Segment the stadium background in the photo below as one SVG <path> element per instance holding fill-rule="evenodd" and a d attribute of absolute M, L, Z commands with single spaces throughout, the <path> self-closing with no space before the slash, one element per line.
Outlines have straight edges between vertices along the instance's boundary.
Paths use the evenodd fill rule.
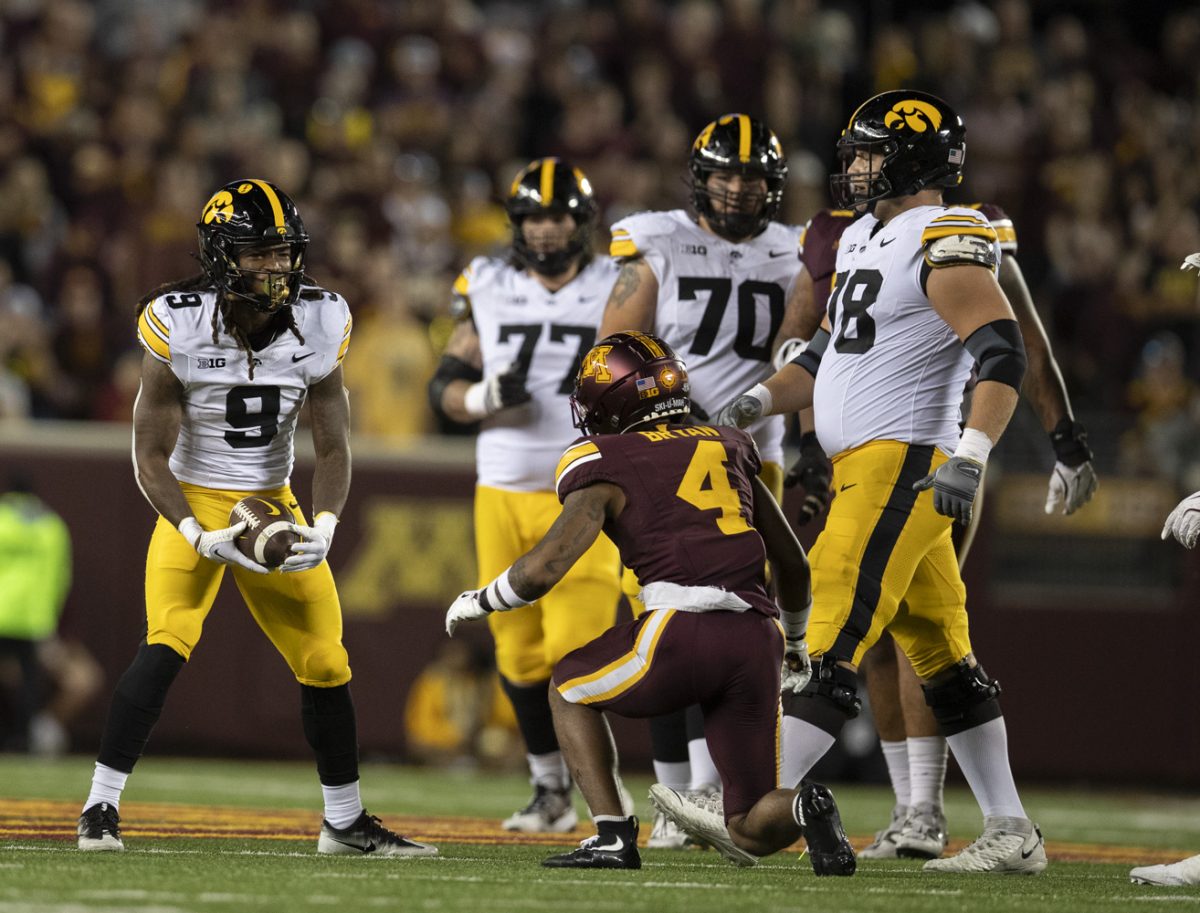
<path fill-rule="evenodd" d="M 513 3 L 361 0 L 303 3 L 124 0 L 6 0 L 0 4 L 0 481 L 20 471 L 72 525 L 77 581 L 64 613 L 63 632 L 88 644 L 113 682 L 130 657 L 140 629 L 142 564 L 153 516 L 131 480 L 128 423 L 140 359 L 133 333 L 133 304 L 149 286 L 194 272 L 195 218 L 212 188 L 242 174 L 272 179 L 294 195 L 311 233 L 310 273 L 349 298 L 357 323 L 346 374 L 355 409 L 356 487 L 332 559 L 345 602 L 365 750 L 403 757 L 400 711 L 410 682 L 441 642 L 444 605 L 474 578 L 470 527 L 471 441 L 438 433 L 423 390 L 448 330 L 449 283 L 472 255 L 502 248 L 508 236 L 500 200 L 514 171 L 535 155 L 567 155 L 592 177 L 606 226 L 632 210 L 686 205 L 685 156 L 693 135 L 716 114 L 737 109 L 763 117 L 781 138 L 792 167 L 782 218 L 800 223 L 826 204 L 833 143 L 852 107 L 872 92 L 908 85 L 942 94 L 968 123 L 967 181 L 956 199 L 998 202 L 1015 219 L 1023 269 L 1050 330 L 1078 415 L 1088 424 L 1102 480 L 1098 500 L 1067 521 L 1040 512 L 1052 453 L 1032 413 L 1023 406 L 995 458 L 983 531 L 967 573 L 976 643 L 1005 690 L 1015 768 L 1024 777 L 1200 784 L 1200 733 L 1184 709 L 1200 701 L 1200 674 L 1188 647 L 1200 641 L 1200 580 L 1193 555 L 1157 541 L 1162 519 L 1180 495 L 1200 488 L 1200 326 L 1195 278 L 1177 270 L 1184 255 L 1200 249 L 1200 11 L 1187 3 L 1052 2 L 922 3 L 725 0 Z M 154 751 L 303 755 L 293 683 L 228 589 L 157 733 Z M 108 688 L 71 733 L 80 752 L 96 745 Z M 622 731 L 632 761 L 645 760 L 644 732 Z M 307 491 L 307 465 L 301 459 L 296 488 Z"/>

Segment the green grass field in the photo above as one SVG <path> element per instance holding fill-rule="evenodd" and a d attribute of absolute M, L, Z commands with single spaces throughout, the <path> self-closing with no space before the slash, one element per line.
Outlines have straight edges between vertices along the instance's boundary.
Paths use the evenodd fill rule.
<path fill-rule="evenodd" d="M 703 911 L 936 913 L 963 911 L 1061 912 L 1200 909 L 1200 888 L 1168 889 L 1129 885 L 1127 873 L 1131 864 L 1170 861 L 1200 850 L 1200 799 L 1167 796 L 1026 790 L 1025 801 L 1046 835 L 1051 866 L 1040 878 L 924 875 L 917 861 L 862 861 L 851 879 L 818 879 L 797 852 L 779 853 L 752 869 L 737 869 L 710 852 L 644 851 L 641 872 L 549 871 L 538 866 L 542 857 L 592 832 L 509 841 L 497 822 L 526 800 L 528 786 L 517 777 L 379 766 L 364 767 L 363 792 L 369 809 L 397 830 L 438 843 L 443 854 L 437 859 L 326 858 L 313 853 L 320 820 L 319 791 L 310 765 L 148 758 L 130 781 L 121 809 L 127 852 L 83 854 L 74 849 L 74 820 L 90 779 L 91 759 L 77 758 L 48 762 L 0 756 L 0 910 L 4 913 L 158 913 L 260 911 L 356 913 L 360 910 L 585 913 L 589 911 L 692 913 Z M 863 846 L 890 810 L 891 796 L 884 788 L 833 786 L 854 845 Z M 947 799 L 953 845 L 973 838 L 982 822 L 967 793 L 952 790 Z M 645 797 L 647 778 L 627 779 L 636 796 Z"/>

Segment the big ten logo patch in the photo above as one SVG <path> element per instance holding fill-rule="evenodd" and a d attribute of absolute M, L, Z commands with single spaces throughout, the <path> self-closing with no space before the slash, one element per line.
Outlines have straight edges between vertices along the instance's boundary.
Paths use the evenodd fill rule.
<path fill-rule="evenodd" d="M 397 497 L 374 497 L 359 509 L 364 533 L 350 561 L 338 574 L 338 588 L 345 616 L 359 618 L 382 618 L 419 605 L 448 605 L 464 589 L 474 586 L 477 576 L 473 532 L 473 503 L 468 499 L 432 499 Z"/>

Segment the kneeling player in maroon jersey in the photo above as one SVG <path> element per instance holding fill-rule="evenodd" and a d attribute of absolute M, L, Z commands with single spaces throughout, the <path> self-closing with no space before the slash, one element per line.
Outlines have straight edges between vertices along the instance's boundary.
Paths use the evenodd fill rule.
<path fill-rule="evenodd" d="M 757 477 L 761 462 L 752 438 L 737 429 L 683 424 L 691 410 L 687 369 L 667 344 L 654 336 L 630 331 L 602 339 L 584 358 L 571 399 L 577 426 L 586 434 L 565 451 L 556 471 L 556 489 L 564 510 L 542 541 L 485 588 L 463 593 L 447 611 L 447 630 L 451 635 L 459 622 L 499 611 L 519 610 L 551 589 L 603 530 L 617 544 L 623 563 L 637 573 L 647 611 L 635 621 L 615 627 L 565 657 L 554 669 L 550 695 L 556 731 L 573 777 L 589 805 L 599 832 L 574 851 L 544 860 L 548 867 L 640 868 L 636 818 L 622 814 L 614 744 L 602 711 L 647 718 L 698 703 L 704 712 L 705 734 L 724 786 L 724 812 L 658 784 L 651 788 L 651 801 L 685 830 L 743 866 L 789 845 L 804 833 L 816 874 L 852 875 L 856 863 L 830 792 L 810 782 L 797 789 L 778 789 L 779 690 L 802 690 L 810 674 L 804 638 L 811 601 L 808 561 L 775 501 Z M 769 556 L 783 613 L 769 593 L 765 572 Z"/>

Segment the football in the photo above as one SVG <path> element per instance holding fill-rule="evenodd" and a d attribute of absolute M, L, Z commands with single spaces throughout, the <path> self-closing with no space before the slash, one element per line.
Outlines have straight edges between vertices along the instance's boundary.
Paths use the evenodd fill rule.
<path fill-rule="evenodd" d="M 230 526 L 245 521 L 247 525 L 245 529 L 235 540 L 238 549 L 247 557 L 268 568 L 278 568 L 291 553 L 291 546 L 302 538 L 289 528 L 296 519 L 289 508 L 281 501 L 271 498 L 253 496 L 244 498 L 235 504 L 230 515 Z"/>

